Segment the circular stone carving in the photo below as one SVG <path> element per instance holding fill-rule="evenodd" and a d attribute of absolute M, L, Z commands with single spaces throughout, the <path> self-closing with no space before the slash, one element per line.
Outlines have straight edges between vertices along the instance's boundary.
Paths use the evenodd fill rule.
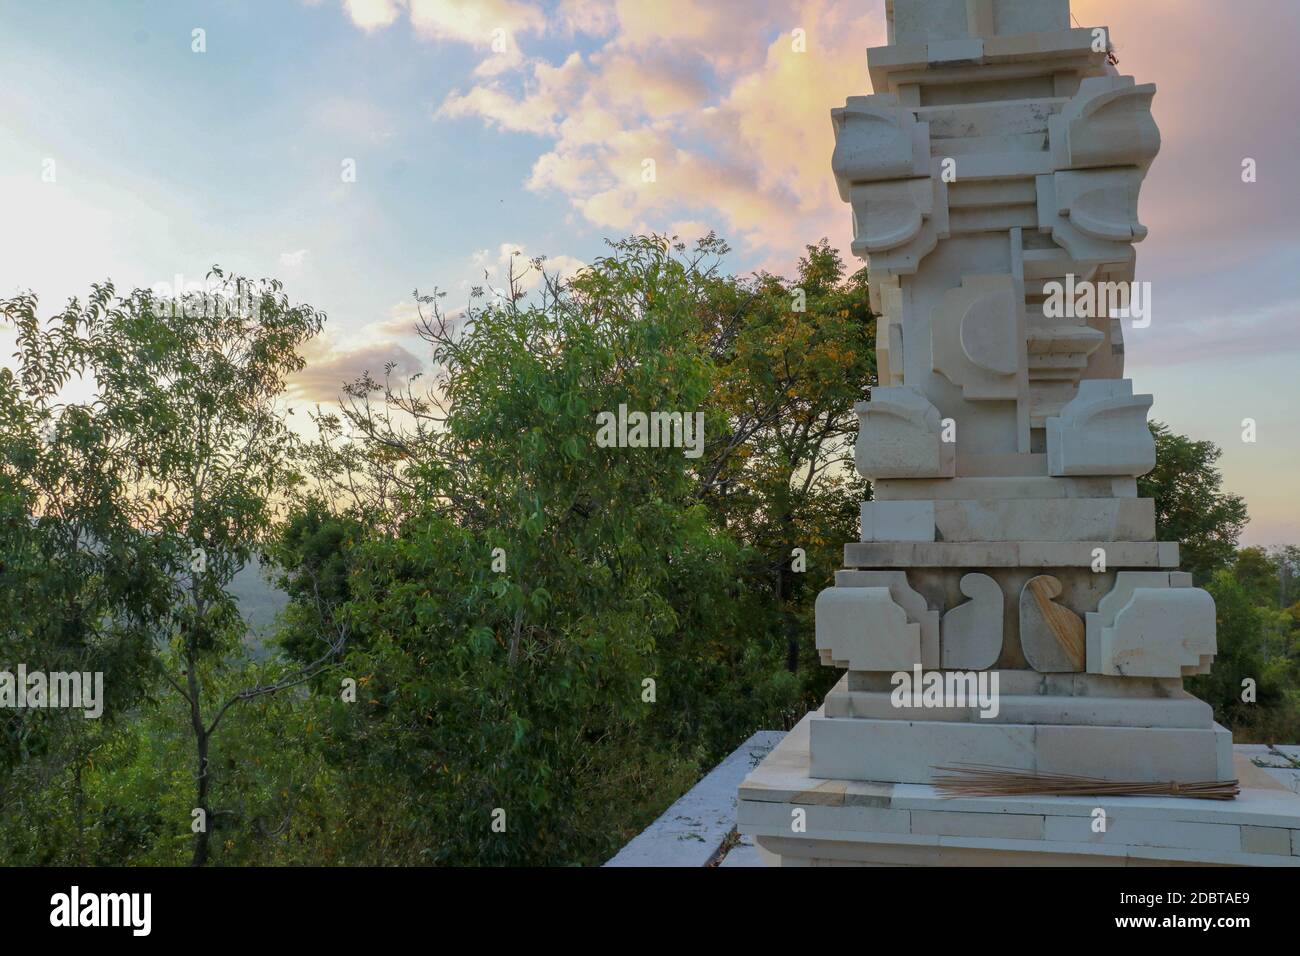
<path fill-rule="evenodd" d="M 982 296 L 972 303 L 963 317 L 960 328 L 960 339 L 963 351 L 971 362 L 981 368 L 1000 375 L 1010 375 L 1016 373 L 1018 351 L 1015 340 L 1016 323 L 1013 305 L 1008 295 L 999 292 Z"/>

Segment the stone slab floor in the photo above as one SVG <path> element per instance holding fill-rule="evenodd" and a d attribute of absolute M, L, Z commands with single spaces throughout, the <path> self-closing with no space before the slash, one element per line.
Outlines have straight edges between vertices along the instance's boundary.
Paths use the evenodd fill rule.
<path fill-rule="evenodd" d="M 786 735 L 780 731 L 760 731 L 748 739 L 608 862 L 605 866 L 702 867 L 761 867 L 765 865 L 751 839 L 737 834 L 735 827 L 737 792 L 742 781 Z M 1289 790 L 1300 794 L 1300 746 L 1236 745 L 1236 753 L 1249 759 Z"/>

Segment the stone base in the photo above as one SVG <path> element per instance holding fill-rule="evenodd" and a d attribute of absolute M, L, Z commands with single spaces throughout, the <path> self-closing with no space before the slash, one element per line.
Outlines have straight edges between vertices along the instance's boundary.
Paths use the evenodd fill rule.
<path fill-rule="evenodd" d="M 988 764 L 1026 772 L 1077 775 L 1129 782 L 1201 782 L 1230 779 L 1234 776 L 1231 732 L 1216 724 L 1206 729 L 1154 727 L 1066 725 L 827 718 L 820 710 L 804 719 L 808 722 L 815 754 L 809 770 L 819 778 L 917 783 L 932 783 L 936 767 L 962 762 Z"/>
<path fill-rule="evenodd" d="M 853 691 L 847 689 L 847 680 L 843 679 L 828 695 L 822 709 L 827 718 L 926 721 L 977 724 L 1079 725 L 1115 727 L 1209 729 L 1214 726 L 1212 707 L 1182 690 L 1167 698 L 1132 698 L 1053 695 L 1018 695 L 999 693 L 997 713 L 982 709 L 977 705 L 945 707 L 898 707 L 891 692 Z"/>
<path fill-rule="evenodd" d="M 741 784 L 737 812 L 738 830 L 752 837 L 766 860 L 783 866 L 844 865 L 982 866 L 995 865 L 1037 866 L 1300 865 L 1300 798 L 1239 754 L 1233 769 L 1243 788 L 1240 798 L 1230 801 L 1140 797 L 1092 797 L 944 798 L 930 785 L 877 783 L 811 777 L 808 735 L 815 715 L 807 716 Z M 1105 812 L 1105 832 L 1094 832 L 1097 809 Z"/>

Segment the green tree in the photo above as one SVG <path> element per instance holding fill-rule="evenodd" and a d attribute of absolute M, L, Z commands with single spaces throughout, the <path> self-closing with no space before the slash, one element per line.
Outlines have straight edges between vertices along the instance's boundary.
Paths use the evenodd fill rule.
<path fill-rule="evenodd" d="M 209 800 L 211 739 L 232 707 L 308 680 L 342 648 L 330 642 L 309 665 L 285 671 L 272 663 L 249 685 L 231 691 L 225 678 L 243 654 L 244 625 L 228 585 L 264 542 L 285 495 L 296 483 L 293 436 L 279 401 L 288 375 L 302 367 L 299 347 L 321 329 L 324 316 L 309 307 L 290 305 L 278 282 L 229 277 L 214 267 L 207 291 L 168 300 L 141 289 L 117 298 L 111 284 L 97 286 L 86 309 L 74 303 L 42 333 L 32 295 L 6 304 L 6 313 L 19 322 L 25 393 L 14 389 L 12 377 L 0 381 L 7 404 L 6 471 L 27 506 L 76 559 L 73 574 L 96 570 L 95 555 L 124 580 L 124 598 L 66 617 L 80 605 L 69 597 L 61 618 L 28 609 L 26 619 L 81 634 L 87 619 L 133 625 L 137 648 L 153 651 L 152 670 L 175 692 L 187 716 L 195 756 L 194 798 L 186 824 L 195 816 L 192 863 L 206 863 L 213 815 Z M 57 510 L 60 495 L 38 485 L 31 494 L 14 477 L 29 466 L 36 435 L 50 434 L 48 472 L 37 468 L 33 479 L 48 486 L 66 472 L 78 481 L 66 493 L 84 486 L 92 493 L 75 507 L 95 509 L 93 522 L 82 521 L 80 511 Z M 51 432 L 47 411 L 76 371 L 85 401 L 62 406 Z"/>
<path fill-rule="evenodd" d="M 1275 551 L 1273 557 L 1278 570 L 1278 602 L 1280 606 L 1288 608 L 1296 607 L 1300 602 L 1300 547 L 1292 545 L 1279 548 Z"/>
<path fill-rule="evenodd" d="M 663 779 L 681 779 L 790 699 L 794 689 L 778 675 L 781 647 L 756 630 L 743 548 L 716 528 L 711 511 L 698 502 L 696 469 L 712 458 L 690 459 L 680 447 L 608 447 L 598 439 L 601 415 L 619 410 L 703 415 L 709 444 L 725 433 L 721 410 L 708 404 L 716 374 L 696 308 L 723 247 L 708 239 L 692 251 L 648 236 L 621 242 L 568 285 L 548 279 L 537 298 L 527 302 L 514 285 L 505 297 L 477 302 L 453 323 L 435 295 L 421 297 L 422 333 L 432 350 L 436 373 L 429 389 L 363 380 L 355 385 L 341 419 L 319 416 L 325 436 L 316 456 L 320 488 L 332 483 L 345 521 L 363 517 L 372 535 L 347 547 L 347 599 L 329 612 L 353 628 L 345 669 L 362 689 L 357 705 L 336 707 L 343 723 L 330 738 L 338 760 L 362 760 L 374 784 L 400 794 L 416 838 L 406 849 L 438 862 L 549 862 L 600 859 L 615 847 L 618 834 L 599 822 L 610 800 L 661 800 Z M 342 423 L 359 438 L 361 455 L 349 450 Z M 503 832 L 492 829 L 495 810 L 505 812 Z"/>
<path fill-rule="evenodd" d="M 466 311 L 447 314 L 440 294 L 416 297 L 434 374 L 408 381 L 366 376 L 345 388 L 341 411 L 315 413 L 320 438 L 300 448 L 281 402 L 284 384 L 324 317 L 287 301 L 278 285 L 217 276 L 225 302 L 166 302 L 141 291 L 117 300 L 110 285 L 41 326 L 30 296 L 4 303 L 27 356 L 16 372 L 0 372 L 0 615 L 5 651 L 25 659 L 119 668 L 106 722 L 31 717 L 2 725 L 0 856 L 31 861 L 91 863 L 555 863 L 600 861 L 752 731 L 799 717 L 836 675 L 813 654 L 811 603 L 831 579 L 870 487 L 853 473 L 854 408 L 875 381 L 874 326 L 864 271 L 850 275 L 825 241 L 808 248 L 794 277 L 724 275 L 725 245 L 711 235 L 692 249 L 654 236 L 621 241 L 569 283 L 545 276 L 530 297 L 513 274 L 504 293 L 474 290 Z M 1222 491 L 1215 448 L 1155 427 L 1160 462 L 1140 490 L 1156 498 L 1162 539 L 1185 540 L 1184 559 L 1218 600 L 1220 659 L 1212 675 L 1188 681 L 1245 740 L 1294 734 L 1296 668 L 1294 554 L 1236 550 L 1245 504 Z M 268 660 L 248 655 L 230 579 L 255 554 L 274 562 L 290 601 Z M 599 439 L 601 414 L 630 410 L 705 415 L 701 457 L 674 447 L 610 447 Z M 191 810 L 205 810 L 209 825 L 187 842 Z M 1257 682 L 1258 703 L 1241 701 L 1243 679 Z"/>
<path fill-rule="evenodd" d="M 870 496 L 869 486 L 853 470 L 853 445 L 858 431 L 854 405 L 867 399 L 875 378 L 875 318 L 870 308 L 865 268 L 847 278 L 839 253 L 824 240 L 807 248 L 793 280 L 762 273 L 750 281 L 727 276 L 708 283 L 699 308 L 718 377 L 710 401 L 725 413 L 725 430 L 711 448 L 710 462 L 701 472 L 699 493 L 725 527 L 752 548 L 760 564 L 754 569 L 756 584 L 765 581 L 784 635 L 787 667 L 793 673 L 802 661 L 811 667 L 811 696 L 818 696 L 831 672 L 821 667 L 809 639 L 812 601 L 841 564 L 843 542 L 855 539 L 860 501 Z"/>
<path fill-rule="evenodd" d="M 1244 590 L 1253 604 L 1264 608 L 1278 608 L 1281 600 L 1278 561 L 1263 548 L 1249 547 L 1238 551 L 1231 567 L 1232 575 Z"/>
<path fill-rule="evenodd" d="M 1154 422 L 1150 426 L 1156 442 L 1157 464 L 1151 472 L 1138 479 L 1138 496 L 1154 498 L 1155 502 L 1158 539 L 1181 542 L 1181 564 L 1199 581 L 1208 581 L 1216 571 L 1225 568 L 1233 561 L 1239 537 L 1248 520 L 1246 503 L 1241 497 L 1222 490 L 1222 476 L 1215 464 L 1221 456 L 1221 450 L 1210 441 L 1195 441 L 1174 433 L 1162 423 Z"/>
<path fill-rule="evenodd" d="M 1213 705 L 1217 719 L 1232 729 L 1238 742 L 1279 742 L 1292 739 L 1300 732 L 1300 712 L 1297 708 L 1297 679 L 1300 675 L 1295 656 L 1289 652 L 1288 623 L 1283 613 L 1254 603 L 1248 590 L 1228 570 L 1221 570 L 1205 586 L 1216 602 L 1218 652 L 1210 674 L 1188 679 L 1187 689 Z M 1253 700 L 1246 694 L 1248 683 L 1253 689 Z"/>
<path fill-rule="evenodd" d="M 113 297 L 111 286 L 95 286 L 85 303 L 75 299 L 45 323 L 38 316 L 38 299 L 28 292 L 0 302 L 0 323 L 14 327 L 17 346 L 13 368 L 0 368 L 0 669 L 12 674 L 21 663 L 30 671 L 102 673 L 102 717 L 87 720 L 83 709 L 5 709 L 0 712 L 0 816 L 12 824 L 7 833 L 41 832 L 41 838 L 10 847 L 12 858 L 54 863 L 88 862 L 86 802 L 82 776 L 113 726 L 148 690 L 153 677 L 152 622 L 163 609 L 157 595 L 161 577 L 152 542 L 140 532 L 139 522 L 148 505 L 142 493 L 121 475 L 126 432 L 139 411 L 125 404 L 88 395 L 85 386 Z M 67 807 L 61 820 L 47 814 L 50 803 Z"/>

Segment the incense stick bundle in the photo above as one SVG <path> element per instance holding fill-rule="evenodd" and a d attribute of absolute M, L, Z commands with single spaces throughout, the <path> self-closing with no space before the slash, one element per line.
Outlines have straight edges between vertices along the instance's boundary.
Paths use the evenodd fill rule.
<path fill-rule="evenodd" d="M 1190 783 L 1117 781 L 1063 774 L 1038 774 L 991 765 L 976 764 L 934 767 L 942 774 L 935 777 L 934 786 L 946 800 L 958 797 L 1047 795 L 1064 796 L 1167 796 L 1219 800 L 1234 800 L 1240 793 L 1239 781 L 1235 780 L 1195 782 Z"/>

